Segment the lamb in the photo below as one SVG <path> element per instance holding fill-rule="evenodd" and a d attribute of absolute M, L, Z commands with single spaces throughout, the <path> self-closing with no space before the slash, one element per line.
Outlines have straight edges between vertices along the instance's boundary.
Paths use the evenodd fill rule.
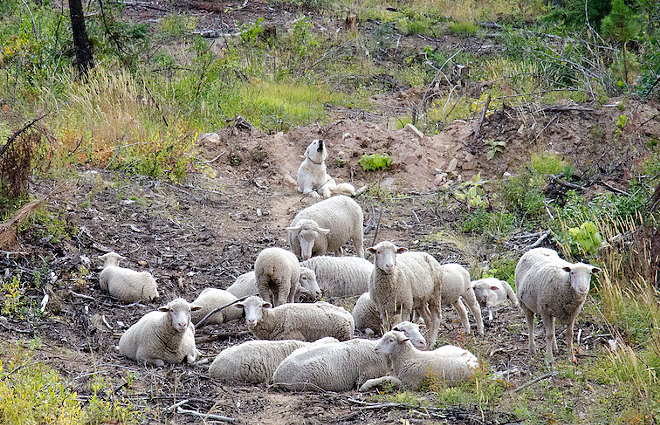
<path fill-rule="evenodd" d="M 369 335 L 372 335 L 377 332 L 380 333 L 381 325 L 380 315 L 376 306 L 371 299 L 368 292 L 365 292 L 358 300 L 355 305 L 352 312 L 355 324 L 355 328 Z M 421 350 L 426 349 L 426 341 L 419 330 L 425 326 L 407 321 L 399 323 L 393 327 L 393 330 L 401 331 L 408 336 L 415 347 Z"/>
<path fill-rule="evenodd" d="M 321 291 L 318 285 L 314 271 L 306 267 L 300 266 L 300 276 L 299 280 L 300 286 L 300 293 L 295 296 L 295 301 L 298 302 L 303 295 L 312 302 L 321 297 Z M 233 284 L 226 289 L 230 293 L 239 298 L 260 293 L 257 285 L 256 275 L 254 271 L 250 271 L 239 276 Z"/>
<path fill-rule="evenodd" d="M 443 306 L 451 305 L 457 310 L 466 333 L 470 335 L 470 324 L 463 300 L 467 304 L 477 323 L 477 329 L 480 335 L 484 335 L 484 326 L 480 308 L 471 284 L 469 272 L 465 268 L 458 264 L 451 263 L 443 265 L 442 302 Z"/>
<path fill-rule="evenodd" d="M 353 338 L 354 324 L 352 315 L 341 307 L 337 307 L 325 302 L 320 302 L 309 304 L 287 303 L 274 308 L 271 304 L 256 296 L 252 296 L 234 305 L 238 308 L 243 309 L 249 330 L 259 339 L 279 340 L 292 339 L 307 341 L 315 341 L 327 336 L 333 337 L 341 341 Z"/>
<path fill-rule="evenodd" d="M 285 340 L 281 341 L 250 341 L 226 349 L 217 355 L 209 368 L 210 377 L 221 379 L 224 383 L 239 384 L 251 384 L 268 383 L 272 378 L 274 372 L 280 363 L 296 349 L 309 345 L 311 343 L 295 340 Z"/>
<path fill-rule="evenodd" d="M 300 287 L 300 265 L 296 256 L 291 252 L 281 248 L 265 248 L 260 252 L 255 262 L 255 274 L 259 291 L 259 295 L 266 301 L 273 304 L 276 307 L 286 302 L 293 303 Z"/>
<path fill-rule="evenodd" d="M 427 327 L 427 335 L 429 347 L 433 347 L 441 317 L 441 293 L 443 286 L 443 269 L 437 261 L 427 253 L 417 252 L 406 252 L 407 248 L 397 246 L 390 242 L 384 241 L 366 250 L 374 255 L 374 266 L 369 285 L 369 295 L 378 308 L 384 331 L 390 330 L 392 324 L 396 324 L 400 321 L 410 321 L 413 310 L 419 313 L 423 318 Z"/>
<path fill-rule="evenodd" d="M 439 379 L 451 384 L 455 384 L 473 376 L 475 370 L 479 365 L 477 358 L 470 352 L 459 347 L 449 345 L 438 348 L 432 351 L 420 351 L 414 348 L 412 344 L 402 331 L 389 331 L 376 343 L 375 353 L 388 355 L 391 361 L 394 375 L 369 380 L 360 387 L 360 391 L 367 391 L 383 382 L 388 381 L 404 387 L 410 390 L 418 390 L 430 380 Z"/>
<path fill-rule="evenodd" d="M 155 280 L 149 272 L 138 272 L 127 268 L 119 267 L 120 260 L 126 260 L 126 258 L 114 252 L 110 252 L 98 257 L 105 262 L 103 268 L 99 275 L 99 282 L 101 289 L 108 291 L 110 295 L 126 303 L 132 303 L 140 301 L 150 301 L 158 297 L 157 285 Z"/>
<path fill-rule="evenodd" d="M 342 246 L 350 239 L 352 239 L 358 257 L 364 257 L 363 240 L 363 213 L 359 204 L 349 197 L 338 195 L 314 204 L 302 210 L 296 215 L 287 229 L 289 242 L 291 249 L 301 261 L 307 260 L 313 256 L 323 255 L 329 252 L 334 252 L 335 256 L 342 256 Z"/>
<path fill-rule="evenodd" d="M 192 305 L 182 298 L 177 298 L 159 309 L 143 316 L 138 322 L 133 325 L 121 336 L 118 347 L 121 354 L 136 361 L 159 367 L 167 363 L 194 362 L 200 353 L 196 348 L 194 336 L 195 331 L 191 321 L 191 312 L 199 310 L 200 306 Z"/>
<path fill-rule="evenodd" d="M 373 266 L 372 262 L 360 257 L 348 257 L 316 256 L 302 262 L 301 265 L 314 270 L 318 286 L 326 297 L 336 297 L 359 296 L 368 290 L 368 285 Z"/>
<path fill-rule="evenodd" d="M 514 307 L 518 307 L 519 303 L 515 294 L 508 282 L 492 277 L 473 281 L 472 280 L 471 285 L 474 290 L 476 298 L 482 309 L 487 307 L 489 320 L 493 321 L 493 308 L 502 304 L 508 299 L 510 300 Z"/>
<path fill-rule="evenodd" d="M 202 308 L 191 313 L 191 320 L 195 325 L 209 313 L 214 309 L 230 303 L 237 300 L 237 297 L 225 290 L 213 288 L 205 288 L 193 302 L 193 304 Z M 242 311 L 231 306 L 215 313 L 204 322 L 205 325 L 226 322 L 242 318 Z"/>
<path fill-rule="evenodd" d="M 304 194 L 316 198 L 322 197 L 327 198 L 332 194 L 343 193 L 351 195 L 356 195 L 355 187 L 348 183 L 342 183 L 337 185 L 334 179 L 328 175 L 325 161 L 328 155 L 326 144 L 323 140 L 314 139 L 307 148 L 304 154 L 304 159 L 298 170 L 298 190 Z"/>
<path fill-rule="evenodd" d="M 281 362 L 273 374 L 273 384 L 293 391 L 316 390 L 342 392 L 358 388 L 367 380 L 382 376 L 389 372 L 389 363 L 386 356 L 375 352 L 375 341 L 363 339 L 353 339 L 348 341 L 321 345 L 314 345 L 298 349 Z"/>
<path fill-rule="evenodd" d="M 529 336 L 529 352 L 534 355 L 536 351 L 534 340 L 534 314 L 539 314 L 542 319 L 546 335 L 546 358 L 550 363 L 553 358 L 553 350 L 558 353 L 554 326 L 555 318 L 560 322 L 567 324 L 566 335 L 569 355 L 575 360 L 573 353 L 573 330 L 575 319 L 581 310 L 589 291 L 591 274 L 600 272 L 601 269 L 592 265 L 581 263 L 572 264 L 560 258 L 554 250 L 543 248 L 535 248 L 524 254 L 520 259 L 516 267 L 514 276 L 518 299 L 526 317 Z"/>

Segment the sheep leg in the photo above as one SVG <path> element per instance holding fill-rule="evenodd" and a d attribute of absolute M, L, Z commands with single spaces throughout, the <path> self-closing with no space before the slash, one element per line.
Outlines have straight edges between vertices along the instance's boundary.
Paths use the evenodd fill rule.
<path fill-rule="evenodd" d="M 493 319 L 492 307 L 488 307 L 488 311 L 489 321 L 492 321 Z"/>
<path fill-rule="evenodd" d="M 427 328 L 427 344 L 428 349 L 433 349 L 436 340 L 439 323 L 438 315 L 433 312 L 437 311 L 435 306 L 431 311 L 431 303 L 422 306 L 421 313 Z"/>
<path fill-rule="evenodd" d="M 394 376 L 385 376 L 383 377 L 370 379 L 365 382 L 359 389 L 360 392 L 365 392 L 370 390 L 386 382 L 390 382 L 393 386 L 398 387 L 402 385 L 402 381 Z"/>
<path fill-rule="evenodd" d="M 456 301 L 457 302 L 452 303 L 453 307 L 455 308 L 458 313 L 464 328 L 466 334 L 470 334 L 470 325 L 469 320 L 467 316 L 467 311 L 463 303 L 460 298 Z"/>
<path fill-rule="evenodd" d="M 541 316 L 545 329 L 547 346 L 546 344 L 546 356 L 547 360 L 551 362 L 553 358 L 553 351 L 558 352 L 555 335 L 555 323 L 554 317 L 546 313 L 542 313 Z"/>
<path fill-rule="evenodd" d="M 534 328 L 535 330 L 534 321 L 534 312 L 521 303 L 521 306 L 525 314 L 527 323 L 528 330 L 529 344 L 529 350 L 530 354 L 536 354 L 536 349 L 534 339 Z"/>
<path fill-rule="evenodd" d="M 363 236 L 363 233 L 361 228 L 360 227 L 360 231 L 356 232 L 352 237 L 353 243 L 358 257 L 363 258 L 364 258 Z"/>
<path fill-rule="evenodd" d="M 566 330 L 566 342 L 567 340 L 569 358 L 575 362 L 576 362 L 576 359 L 573 353 L 573 343 L 574 327 L 574 323 L 575 317 L 572 317 L 568 322 Z M 556 342 L 555 340 L 555 344 L 556 346 Z"/>
<path fill-rule="evenodd" d="M 472 314 L 475 318 L 477 325 L 477 329 L 480 335 L 484 335 L 484 326 L 480 307 L 477 300 L 476 301 L 476 296 L 472 288 L 470 288 L 465 295 L 465 301 Z"/>

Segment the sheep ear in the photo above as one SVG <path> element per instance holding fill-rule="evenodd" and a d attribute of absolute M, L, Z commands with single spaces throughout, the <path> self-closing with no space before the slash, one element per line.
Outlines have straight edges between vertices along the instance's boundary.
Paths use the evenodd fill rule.
<path fill-rule="evenodd" d="M 407 249 L 409 248 L 403 247 L 399 247 L 396 252 L 399 254 L 401 254 L 409 250 Z"/>
<path fill-rule="evenodd" d="M 561 269 L 564 271 L 570 273 L 571 271 L 571 267 L 569 266 L 565 266 Z"/>
<path fill-rule="evenodd" d="M 375 247 L 368 247 L 370 248 L 366 248 L 366 252 L 373 254 L 376 254 L 376 250 Z"/>
<path fill-rule="evenodd" d="M 425 329 L 426 328 L 425 324 L 419 324 L 419 328 L 421 329 Z"/>
<path fill-rule="evenodd" d="M 268 302 L 263 302 L 262 304 L 262 308 L 272 308 L 272 304 Z"/>
<path fill-rule="evenodd" d="M 158 311 L 162 312 L 166 312 L 170 311 L 170 307 L 168 306 L 163 306 L 158 308 Z"/>
<path fill-rule="evenodd" d="M 496 291 L 500 289 L 499 287 L 493 285 L 493 286 L 490 287 L 491 290 Z"/>
<path fill-rule="evenodd" d="M 202 306 L 195 305 L 191 305 L 191 306 L 190 310 L 193 311 L 198 311 L 202 309 Z"/>
<path fill-rule="evenodd" d="M 602 270 L 598 267 L 593 267 L 592 269 L 592 273 L 600 273 Z"/>
<path fill-rule="evenodd" d="M 300 230 L 302 226 L 296 226 L 292 227 L 287 227 L 284 229 L 294 231 L 298 231 Z"/>
<path fill-rule="evenodd" d="M 323 234 L 328 234 L 330 231 L 330 229 L 319 228 L 318 231 Z"/>
<path fill-rule="evenodd" d="M 241 309 L 244 309 L 244 304 L 242 303 L 236 303 L 235 302 L 234 307 Z"/>

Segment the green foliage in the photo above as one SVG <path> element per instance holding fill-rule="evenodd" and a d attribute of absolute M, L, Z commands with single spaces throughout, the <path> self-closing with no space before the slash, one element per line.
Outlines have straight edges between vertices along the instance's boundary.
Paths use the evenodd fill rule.
<path fill-rule="evenodd" d="M 602 238 L 593 222 L 588 221 L 577 227 L 573 227 L 568 229 L 571 245 L 576 247 L 584 253 L 589 254 L 594 254 L 598 252 L 602 242 Z"/>
<path fill-rule="evenodd" d="M 531 161 L 533 169 L 542 176 L 563 174 L 564 178 L 569 179 L 574 175 L 574 167 L 562 159 L 557 154 L 547 151 L 541 154 L 532 154 Z"/>
<path fill-rule="evenodd" d="M 604 37 L 620 43 L 624 43 L 636 37 L 641 31 L 641 24 L 638 18 L 630 7 L 625 4 L 624 0 L 612 0 L 610 13 L 601 20 L 601 32 Z"/>
<path fill-rule="evenodd" d="M 457 22 L 453 21 L 449 23 L 448 28 L 451 33 L 455 35 L 468 37 L 477 35 L 479 28 L 477 25 L 471 22 L 467 22 L 461 21 Z"/>
<path fill-rule="evenodd" d="M 364 154 L 358 162 L 359 165 L 361 165 L 364 171 L 369 171 L 386 170 L 392 163 L 391 157 L 387 154 L 374 153 L 376 154 Z"/>
<path fill-rule="evenodd" d="M 518 175 L 510 178 L 502 182 L 502 191 L 504 203 L 509 211 L 525 219 L 532 219 L 527 225 L 533 225 L 533 222 L 539 221 L 545 214 L 545 198 L 543 190 L 545 185 L 543 177 L 535 171 L 526 167 L 520 171 Z"/>
<path fill-rule="evenodd" d="M 25 308 L 23 293 L 21 286 L 21 275 L 16 275 L 5 280 L 2 280 L 2 293 L 3 299 L 2 314 L 18 318 L 24 318 Z"/>
<path fill-rule="evenodd" d="M 487 206 L 487 201 L 485 198 L 485 191 L 483 187 L 487 182 L 481 179 L 480 173 L 477 173 L 472 179 L 461 183 L 461 187 L 453 194 L 457 199 L 466 203 L 468 208 L 483 208 Z"/>
<path fill-rule="evenodd" d="M 488 145 L 487 159 L 490 160 L 494 158 L 497 153 L 502 153 L 506 145 L 506 141 L 502 140 L 495 140 L 487 139 L 489 140 L 484 140 L 484 144 Z"/>

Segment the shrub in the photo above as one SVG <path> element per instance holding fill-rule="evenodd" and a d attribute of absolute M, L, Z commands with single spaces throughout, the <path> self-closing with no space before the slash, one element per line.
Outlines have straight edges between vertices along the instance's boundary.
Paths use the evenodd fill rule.
<path fill-rule="evenodd" d="M 374 153 L 376 154 L 364 154 L 358 162 L 362 167 L 364 171 L 370 171 L 385 170 L 390 166 L 392 162 L 390 156 L 387 154 Z"/>

